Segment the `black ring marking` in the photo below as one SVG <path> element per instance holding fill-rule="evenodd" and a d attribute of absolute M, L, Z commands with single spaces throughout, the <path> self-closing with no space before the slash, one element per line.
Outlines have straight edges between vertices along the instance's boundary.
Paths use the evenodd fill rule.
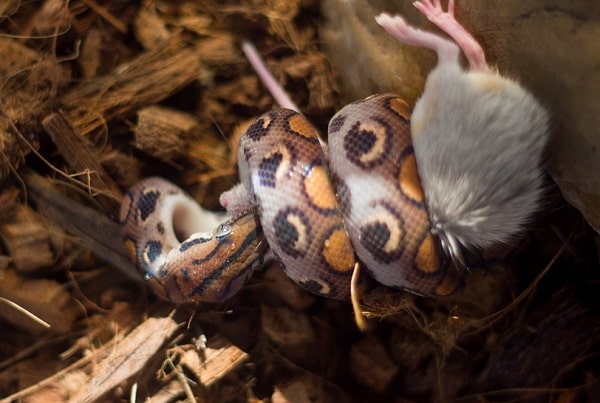
<path fill-rule="evenodd" d="M 381 221 L 368 221 L 360 226 L 360 242 L 370 253 L 375 260 L 383 263 L 388 264 L 401 257 L 405 249 L 405 245 L 406 229 L 404 220 L 400 213 L 393 208 L 386 201 L 380 201 L 378 204 L 382 206 L 386 212 L 394 217 L 395 222 L 391 223 L 387 220 Z M 400 239 L 398 239 L 396 248 L 392 251 L 386 251 L 385 248 L 389 241 L 392 235 L 392 231 L 389 226 L 391 224 L 398 225 L 400 233 Z"/>
<path fill-rule="evenodd" d="M 144 246 L 143 252 L 144 260 L 150 263 L 155 262 L 157 258 L 161 255 L 163 251 L 162 247 L 162 243 L 158 241 L 148 241 Z"/>
<path fill-rule="evenodd" d="M 321 277 L 318 281 L 310 279 L 304 280 L 299 280 L 295 282 L 302 288 L 314 294 L 329 297 L 336 294 L 337 289 L 334 284 Z M 329 287 L 329 292 L 324 292 L 325 287 Z"/>
<path fill-rule="evenodd" d="M 258 166 L 257 174 L 259 178 L 259 184 L 266 187 L 275 188 L 277 183 L 276 178 L 276 173 L 280 166 L 282 162 L 284 157 L 281 152 L 278 151 L 262 159 Z"/>
<path fill-rule="evenodd" d="M 361 157 L 371 152 L 374 146 L 378 145 L 378 138 L 377 134 L 369 130 L 362 128 L 365 122 L 361 121 L 357 121 L 348 131 L 344 137 L 343 144 L 347 159 L 362 169 L 371 169 L 379 165 L 384 162 L 391 149 L 391 142 L 393 134 L 391 126 L 383 119 L 374 116 L 368 121 L 377 123 L 384 131 L 384 143 L 381 152 L 375 157 L 378 157 L 367 162 L 362 162 Z"/>
<path fill-rule="evenodd" d="M 161 195 L 161 191 L 154 189 L 148 190 L 142 193 L 137 200 L 135 208 L 140 212 L 140 217 L 143 223 L 147 220 L 149 216 L 155 212 L 157 204 L 157 202 Z"/>
<path fill-rule="evenodd" d="M 257 141 L 268 134 L 270 129 L 274 122 L 274 118 L 276 117 L 276 110 L 272 110 L 264 114 L 254 121 L 248 128 L 244 135 L 253 141 Z"/>
<path fill-rule="evenodd" d="M 310 244 L 310 238 L 312 229 L 309 220 L 301 210 L 295 207 L 287 207 L 277 213 L 273 221 L 273 229 L 279 246 L 284 253 L 295 258 L 305 255 Z M 298 228 L 295 223 L 290 221 L 290 217 L 295 217 L 300 221 L 299 223 L 302 227 Z"/>

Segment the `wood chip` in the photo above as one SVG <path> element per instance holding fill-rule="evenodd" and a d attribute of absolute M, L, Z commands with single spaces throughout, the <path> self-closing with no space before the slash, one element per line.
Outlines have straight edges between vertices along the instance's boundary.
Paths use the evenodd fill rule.
<path fill-rule="evenodd" d="M 118 213 L 123 195 L 121 190 L 99 162 L 99 158 L 96 156 L 97 152 L 89 140 L 78 133 L 63 113 L 52 113 L 41 122 L 45 129 L 70 168 L 69 174 L 79 176 L 80 180 L 104 207 L 105 211 L 109 214 L 114 215 Z"/>
<path fill-rule="evenodd" d="M 390 358 L 380 340 L 372 336 L 366 336 L 357 343 L 352 346 L 350 354 L 350 367 L 355 379 L 362 384 L 368 386 L 381 393 L 387 388 L 398 372 L 398 367 Z"/>
<path fill-rule="evenodd" d="M 122 65 L 110 74 L 83 83 L 69 91 L 62 99 L 63 105 L 76 130 L 85 135 L 105 126 L 105 122 L 119 116 L 127 116 L 140 107 L 160 101 L 185 85 L 196 79 L 201 75 L 202 65 L 195 49 L 187 46 L 181 36 L 175 36 L 167 42 L 140 55 L 136 58 Z"/>
<path fill-rule="evenodd" d="M 316 378 L 308 375 L 303 375 L 277 385 L 271 399 L 272 403 L 290 403 L 301 402 L 322 403 L 330 401 L 329 397 L 324 388 L 323 383 L 319 382 Z M 340 398 L 339 401 L 345 400 Z"/>
<path fill-rule="evenodd" d="M 6 299 L 0 302 L 0 317 L 19 327 L 35 334 L 49 331 L 53 333 L 64 333 L 72 329 L 76 319 L 83 313 L 80 307 L 66 290 L 64 286 L 53 280 L 32 278 L 22 276 L 10 268 L 0 270 L 0 297 Z M 17 304 L 20 309 L 6 303 L 7 301 Z M 37 317 L 49 325 L 42 324 Z M 23 313 L 28 311 L 30 314 Z"/>
<path fill-rule="evenodd" d="M 70 75 L 67 69 L 51 58 L 44 58 L 33 50 L 6 36 L 0 36 L 0 53 L 3 57 L 3 61 L 0 65 L 0 75 L 2 79 L 0 111 L 0 152 L 3 157 L 0 160 L 0 180 L 4 181 L 9 173 L 12 172 L 22 164 L 25 156 L 38 147 L 37 133 L 40 128 L 41 116 L 48 113 L 58 90 L 70 80 Z"/>
<path fill-rule="evenodd" d="M 198 352 L 194 349 L 189 349 L 183 352 L 180 357 L 180 362 L 181 366 L 191 370 L 204 387 L 210 387 L 221 379 L 226 375 L 235 370 L 248 359 L 249 355 L 219 335 L 211 336 L 206 347 L 202 348 Z"/>
<path fill-rule="evenodd" d="M 65 241 L 65 235 L 58 227 L 51 225 L 46 221 L 35 211 L 28 206 L 20 205 L 16 210 L 13 216 L 0 224 L 0 237 L 12 259 L 13 263 L 18 270 L 22 272 L 33 272 L 43 268 L 51 267 L 57 261 L 56 251 L 60 251 Z M 32 254 L 31 251 L 37 251 Z"/>
<path fill-rule="evenodd" d="M 83 244 L 120 270 L 124 275 L 137 282 L 143 284 L 141 277 L 137 272 L 126 253 L 122 239 L 121 227 L 107 216 L 89 207 L 79 204 L 55 188 L 50 181 L 32 172 L 25 173 L 25 178 L 30 196 L 40 212 L 80 240 Z"/>
<path fill-rule="evenodd" d="M 228 165 L 229 159 L 229 151 L 221 139 L 212 133 L 210 122 L 202 122 L 192 115 L 170 108 L 155 106 L 151 106 L 138 111 L 138 123 L 134 129 L 135 139 L 135 146 L 152 156 L 172 165 L 180 166 L 185 159 L 192 164 L 203 170 L 218 170 Z"/>
<path fill-rule="evenodd" d="M 178 326 L 171 318 L 148 318 L 121 341 L 113 346 L 111 353 L 98 364 L 93 372 L 79 391 L 68 400 L 72 402 L 88 402 L 95 401 L 120 384 L 131 378 L 144 368 L 148 361 L 154 357 L 157 352 L 166 341 L 172 337 Z"/>

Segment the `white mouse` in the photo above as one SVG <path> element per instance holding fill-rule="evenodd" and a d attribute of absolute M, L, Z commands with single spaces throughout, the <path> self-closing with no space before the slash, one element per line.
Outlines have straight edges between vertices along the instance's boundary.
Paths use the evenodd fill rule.
<path fill-rule="evenodd" d="M 450 0 L 446 13 L 438 0 L 424 0 L 413 3 L 426 17 L 456 41 L 409 26 L 402 17 L 382 14 L 375 19 L 385 30 L 401 42 L 434 50 L 437 54 L 438 63 L 428 76 L 423 93 L 415 105 L 411 120 L 411 127 L 415 156 L 434 232 L 439 236 L 443 247 L 451 256 L 460 261 L 463 249 L 483 248 L 509 240 L 522 229 L 539 204 L 542 193 L 542 155 L 549 136 L 549 119 L 546 111 L 534 97 L 516 82 L 501 75 L 487 64 L 481 45 L 454 19 L 454 1 Z M 470 64 L 466 72 L 458 62 L 461 48 Z"/>

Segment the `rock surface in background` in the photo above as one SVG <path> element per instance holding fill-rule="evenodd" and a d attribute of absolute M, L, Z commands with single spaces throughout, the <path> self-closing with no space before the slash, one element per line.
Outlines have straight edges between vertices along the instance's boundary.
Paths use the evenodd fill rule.
<path fill-rule="evenodd" d="M 551 112 L 553 137 L 548 148 L 548 171 L 556 182 L 566 200 L 579 209 L 595 230 L 600 232 L 600 70 L 600 3 L 586 0 L 571 1 L 563 0 L 515 0 L 495 1 L 456 1 L 456 18 L 467 27 L 481 43 L 490 64 L 497 66 L 501 74 L 514 78 L 531 91 Z M 411 23 L 432 30 L 431 24 L 413 10 L 410 2 L 392 1 L 356 1 L 328 0 L 323 8 L 328 20 L 323 29 L 323 36 L 331 63 L 338 72 L 344 97 L 350 100 L 360 98 L 376 92 L 396 92 L 413 104 L 422 90 L 425 76 L 434 63 L 432 52 L 408 47 L 394 42 L 373 20 L 373 16 L 382 11 L 401 14 Z"/>

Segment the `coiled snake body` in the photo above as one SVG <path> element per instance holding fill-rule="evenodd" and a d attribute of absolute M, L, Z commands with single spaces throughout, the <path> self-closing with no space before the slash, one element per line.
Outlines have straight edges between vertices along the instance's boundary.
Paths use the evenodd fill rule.
<path fill-rule="evenodd" d="M 272 110 L 256 120 L 241 139 L 239 161 L 242 184 L 223 195 L 220 201 L 234 217 L 224 223 L 204 222 L 213 231 L 197 232 L 196 217 L 211 218 L 177 187 L 159 178 L 146 179 L 129 190 L 120 212 L 128 251 L 160 296 L 176 302 L 220 301 L 237 292 L 260 261 L 268 245 L 282 263 L 288 276 L 310 292 L 340 300 L 349 296 L 350 277 L 358 259 L 381 284 L 429 296 L 449 295 L 461 285 L 462 276 L 453 263 L 464 267 L 463 249 L 484 248 L 513 237 L 536 207 L 540 198 L 542 153 L 548 137 L 548 118 L 544 109 L 526 90 L 487 66 L 482 49 L 475 40 L 453 17 L 454 1 L 450 0 L 446 13 L 439 1 L 421 0 L 413 5 L 457 42 L 411 27 L 399 16 L 380 15 L 376 21 L 401 42 L 436 50 L 438 62 L 412 115 L 407 104 L 395 95 L 378 95 L 347 105 L 329 121 L 329 160 L 324 156 L 316 130 L 298 113 L 285 109 Z M 467 73 L 459 65 L 459 45 L 467 57 L 471 69 Z M 411 145 L 411 131 L 416 150 Z"/>
<path fill-rule="evenodd" d="M 411 144 L 409 125 L 410 109 L 404 101 L 393 95 L 383 94 L 345 106 L 331 121 L 329 129 L 330 162 L 336 188 L 332 186 L 327 162 L 320 145 L 317 130 L 301 115 L 288 109 L 275 109 L 258 118 L 249 128 L 241 140 L 240 146 L 249 171 L 248 189 L 257 207 L 258 218 L 251 212 L 228 221 L 209 233 L 197 233 L 181 243 L 171 228 L 177 228 L 186 237 L 194 231 L 185 225 L 198 208 L 179 188 L 158 178 L 146 179 L 129 190 L 121 214 L 128 249 L 160 295 L 174 301 L 218 301 L 228 298 L 241 287 L 264 250 L 266 240 L 290 277 L 304 288 L 316 294 L 338 299 L 348 299 L 351 275 L 355 264 L 355 252 L 373 277 L 386 286 L 407 289 L 423 295 L 441 295 L 453 291 L 459 283 L 457 274 L 441 262 L 436 240 L 432 234 Z"/>

